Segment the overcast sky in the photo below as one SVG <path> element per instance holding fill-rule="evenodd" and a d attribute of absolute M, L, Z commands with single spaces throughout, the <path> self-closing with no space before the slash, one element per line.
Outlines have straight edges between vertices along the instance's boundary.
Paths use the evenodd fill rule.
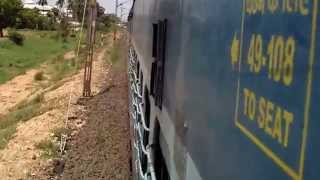
<path fill-rule="evenodd" d="M 115 1 L 117 0 L 98 0 L 99 3 L 106 9 L 106 13 L 114 13 L 115 9 Z M 133 0 L 119 0 L 119 3 L 125 2 L 123 3 L 126 3 L 122 6 L 125 8 L 123 11 L 125 17 L 126 17 L 131 7 L 132 3 Z M 55 4 L 57 0 L 48 0 L 48 1 L 50 5 L 54 5 Z M 118 12 L 118 16 L 120 16 L 121 11 L 119 7 Z"/>

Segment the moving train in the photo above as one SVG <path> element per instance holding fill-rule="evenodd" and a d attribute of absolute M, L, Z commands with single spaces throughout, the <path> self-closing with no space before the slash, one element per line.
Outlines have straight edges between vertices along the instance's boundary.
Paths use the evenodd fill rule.
<path fill-rule="evenodd" d="M 320 180 L 320 64 L 319 5 L 318 0 L 135 0 L 128 18 L 128 29 L 130 36 L 130 45 L 128 59 L 128 65 L 130 104 L 130 117 L 132 137 L 132 166 L 134 179 L 149 180 Z"/>

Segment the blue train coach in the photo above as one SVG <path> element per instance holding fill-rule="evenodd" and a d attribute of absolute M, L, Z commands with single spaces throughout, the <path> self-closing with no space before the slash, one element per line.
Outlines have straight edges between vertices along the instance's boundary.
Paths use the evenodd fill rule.
<path fill-rule="evenodd" d="M 319 4 L 318 0 L 135 0 L 129 16 L 130 47 L 128 65 L 130 84 L 130 109 L 133 157 L 132 161 L 135 179 L 168 180 L 320 180 L 320 46 Z"/>

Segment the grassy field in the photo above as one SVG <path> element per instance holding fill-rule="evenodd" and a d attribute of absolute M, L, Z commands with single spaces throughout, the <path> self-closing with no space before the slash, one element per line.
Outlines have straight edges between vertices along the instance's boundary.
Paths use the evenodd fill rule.
<path fill-rule="evenodd" d="M 47 102 L 47 104 L 43 102 L 45 92 L 52 91 L 60 86 L 65 82 L 59 81 L 68 76 L 73 74 L 80 70 L 87 54 L 81 51 L 78 58 L 73 57 L 73 58 L 66 60 L 64 56 L 64 53 L 74 48 L 76 40 L 76 38 L 69 40 L 66 44 L 59 40 L 54 39 L 55 32 L 35 32 L 25 31 L 26 40 L 24 46 L 21 47 L 14 44 L 7 39 L 0 39 L 0 84 L 3 83 L 17 75 L 23 73 L 28 69 L 36 67 L 46 61 L 46 66 L 34 76 L 34 80 L 40 82 L 43 80 L 47 80 L 45 85 L 40 87 L 45 88 L 50 87 L 44 92 L 32 98 L 21 102 L 10 110 L 10 112 L 0 117 L 0 150 L 6 147 L 7 143 L 13 138 L 18 124 L 27 121 L 48 111 L 55 107 L 54 106 L 55 102 Z M 56 155 L 56 146 L 49 140 L 45 140 L 36 145 L 36 147 L 44 151 L 44 157 L 51 157 Z M 120 44 L 118 44 L 111 50 L 114 62 L 116 62 L 120 51 Z M 63 133 L 67 133 L 67 129 L 57 129 L 52 133 L 56 136 L 60 136 Z"/>
<path fill-rule="evenodd" d="M 74 46 L 76 39 L 71 39 L 67 42 L 62 42 L 62 40 L 57 39 L 56 36 L 57 33 L 53 31 L 40 32 L 24 31 L 19 32 L 24 34 L 26 38 L 23 46 L 19 46 L 15 44 L 6 38 L 0 39 L 0 84 L 5 82 L 20 74 L 22 74 L 27 70 L 38 66 L 45 61 L 50 60 L 58 56 L 63 54 L 67 51 L 71 50 Z"/>
<path fill-rule="evenodd" d="M 10 112 L 4 116 L 0 117 L 0 149 L 3 149 L 9 141 L 13 136 L 16 131 L 17 125 L 20 122 L 26 121 L 35 116 L 43 113 L 47 110 L 40 106 L 43 100 L 43 94 L 41 94 L 28 101 L 24 101 L 22 102 L 17 105 L 15 110 Z"/>

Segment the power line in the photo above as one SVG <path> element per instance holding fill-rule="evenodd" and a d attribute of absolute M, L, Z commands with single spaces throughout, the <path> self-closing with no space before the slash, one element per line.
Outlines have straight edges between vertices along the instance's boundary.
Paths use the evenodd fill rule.
<path fill-rule="evenodd" d="M 115 4 L 115 15 L 117 18 L 118 14 L 118 8 L 120 7 L 124 7 L 122 6 L 128 3 L 132 1 L 130 0 L 129 0 L 122 2 L 119 3 L 119 0 L 114 0 L 116 1 Z"/>
<path fill-rule="evenodd" d="M 86 10 L 88 0 L 85 0 L 84 9 L 84 11 L 81 24 L 79 35 L 78 48 L 77 46 L 76 58 L 78 62 L 80 51 L 81 43 L 83 31 L 85 17 L 86 15 L 86 13 L 85 8 Z M 65 128 L 67 128 L 68 124 L 69 116 L 70 112 L 70 108 L 71 104 L 72 96 L 74 88 L 74 81 L 72 81 L 71 87 L 70 89 L 68 102 L 67 107 L 66 117 L 65 122 Z M 67 134 L 62 133 L 61 135 L 60 150 L 61 155 L 64 152 L 66 144 L 67 138 Z"/>

